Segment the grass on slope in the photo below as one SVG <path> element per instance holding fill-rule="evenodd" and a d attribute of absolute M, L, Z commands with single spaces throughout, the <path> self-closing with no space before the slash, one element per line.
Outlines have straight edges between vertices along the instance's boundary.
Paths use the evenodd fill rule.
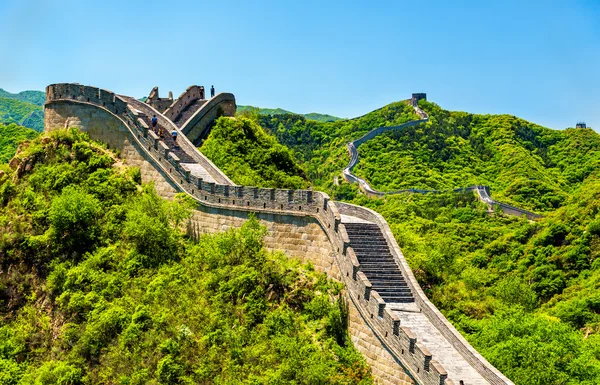
<path fill-rule="evenodd" d="M 20 142 L 26 140 L 30 140 L 38 136 L 38 132 L 28 128 L 19 126 L 13 123 L 6 125 L 0 124 L 0 164 L 7 163 L 14 155 Z"/>
<path fill-rule="evenodd" d="M 252 219 L 239 230 L 202 238 L 196 243 L 186 238 L 180 230 L 190 214 L 191 202 L 181 196 L 170 202 L 158 197 L 151 186 L 139 186 L 139 170 L 115 166 L 115 156 L 77 130 L 59 130 L 34 140 L 17 157 L 22 161 L 16 171 L 0 165 L 6 173 L 0 180 L 0 384 L 243 384 L 276 383 L 285 384 L 370 384 L 369 370 L 347 337 L 343 303 L 336 301 L 342 287 L 281 254 L 266 252 L 261 241 L 266 230 Z"/>
<path fill-rule="evenodd" d="M 27 102 L 5 97 L 0 97 L 0 123 L 8 124 L 12 123 L 31 128 L 39 132 L 43 131 L 44 120 L 43 113 L 43 108 L 37 105 Z"/>
<path fill-rule="evenodd" d="M 221 117 L 216 123 L 200 150 L 218 167 L 237 184 L 251 186 L 299 189 L 308 187 L 308 182 L 304 171 L 289 149 L 283 145 L 278 143 L 274 137 L 268 134 L 252 120 L 243 117 L 231 118 Z"/>
<path fill-rule="evenodd" d="M 431 118 L 428 123 L 401 131 L 388 132 L 365 143 L 359 147 L 360 160 L 356 169 L 356 174 L 366 179 L 376 188 L 386 191 L 415 187 L 429 189 L 449 189 L 477 184 L 491 185 L 493 198 L 525 208 L 541 211 L 553 210 L 560 206 L 572 190 L 600 164 L 600 137 L 590 129 L 551 130 L 508 115 L 480 115 L 443 110 L 435 104 L 422 101 L 422 108 L 429 112 Z"/>

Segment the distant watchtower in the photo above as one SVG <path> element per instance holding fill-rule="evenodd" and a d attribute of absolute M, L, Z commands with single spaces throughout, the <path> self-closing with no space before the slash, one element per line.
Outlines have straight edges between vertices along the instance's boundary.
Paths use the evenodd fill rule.
<path fill-rule="evenodd" d="M 418 101 L 422 99 L 425 100 L 427 100 L 426 93 L 413 93 L 412 95 L 411 104 L 414 106 L 418 106 Z"/>
<path fill-rule="evenodd" d="M 584 122 L 579 122 L 576 124 L 576 128 L 586 128 L 586 123 Z"/>

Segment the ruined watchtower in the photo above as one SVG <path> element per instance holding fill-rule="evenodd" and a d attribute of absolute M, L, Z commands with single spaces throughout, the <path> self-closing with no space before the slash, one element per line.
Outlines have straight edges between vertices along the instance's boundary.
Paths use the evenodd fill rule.
<path fill-rule="evenodd" d="M 147 99 L 146 98 L 146 103 L 153 107 L 158 111 L 162 113 L 170 107 L 173 102 L 173 95 L 170 90 L 168 98 L 160 98 L 159 96 L 158 87 L 154 87 L 151 91 Z"/>
<path fill-rule="evenodd" d="M 413 93 L 412 96 L 411 100 L 411 104 L 416 107 L 417 105 L 418 107 L 418 101 L 422 99 L 425 100 L 427 100 L 426 93 Z"/>
<path fill-rule="evenodd" d="M 586 128 L 586 123 L 584 122 L 577 122 L 576 124 L 576 128 Z"/>

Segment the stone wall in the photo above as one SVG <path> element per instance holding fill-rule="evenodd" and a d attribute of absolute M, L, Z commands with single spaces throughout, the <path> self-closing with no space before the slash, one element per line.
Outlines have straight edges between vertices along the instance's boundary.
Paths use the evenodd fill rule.
<path fill-rule="evenodd" d="M 167 110 L 163 112 L 164 116 L 171 120 L 173 120 L 185 109 L 191 104 L 198 100 L 205 99 L 205 91 L 203 86 L 194 85 L 189 87 L 171 104 Z"/>
<path fill-rule="evenodd" d="M 411 384 L 436 385 L 453 384 L 442 367 L 409 329 L 400 325 L 400 320 L 375 290 L 360 268 L 360 264 L 350 244 L 338 207 L 361 216 L 371 217 L 381 227 L 392 250 L 400 251 L 383 218 L 370 210 L 332 202 L 326 194 L 317 191 L 273 189 L 207 183 L 191 174 L 188 168 L 169 155 L 170 149 L 147 126 L 132 107 L 122 99 L 99 93 L 96 89 L 62 84 L 48 86 L 46 110 L 59 111 L 61 104 L 70 104 L 72 109 L 61 114 L 57 113 L 47 122 L 59 125 L 77 121 L 84 129 L 89 129 L 87 110 L 81 109 L 81 105 L 91 105 L 104 111 L 123 123 L 118 129 L 133 150 L 142 158 L 156 169 L 158 175 L 177 191 L 185 192 L 195 199 L 198 205 L 189 229 L 192 235 L 238 227 L 252 212 L 268 227 L 269 233 L 265 240 L 268 247 L 311 262 L 320 270 L 345 283 L 350 315 L 349 330 L 357 348 L 364 354 L 373 371 L 377 384 Z M 430 303 L 414 280 L 416 301 L 426 312 L 425 305 L 429 307 L 440 327 L 455 337 L 455 341 L 475 360 L 479 358 L 470 346 Z M 492 384 L 512 384 L 482 358 L 477 363 Z M 401 254 L 397 254 L 400 266 L 415 280 Z"/>
<path fill-rule="evenodd" d="M 76 127 L 89 134 L 92 139 L 105 143 L 108 148 L 118 150 L 126 165 L 140 168 L 142 183 L 148 183 L 153 182 L 159 195 L 171 199 L 177 191 L 175 186 L 157 167 L 142 156 L 143 151 L 139 147 L 136 142 L 132 140 L 129 132 L 123 122 L 112 114 L 95 106 L 86 104 L 78 104 L 67 102 L 57 102 L 46 105 L 45 110 L 45 131 L 61 128 Z"/>
<path fill-rule="evenodd" d="M 171 105 L 173 103 L 173 99 L 172 92 L 169 92 L 169 98 L 160 98 L 159 96 L 158 87 L 154 87 L 151 91 L 146 101 L 146 103 L 154 108 L 160 112 L 167 110 Z"/>
<path fill-rule="evenodd" d="M 197 111 L 181 128 L 182 131 L 192 143 L 197 144 L 207 136 L 212 124 L 217 117 L 222 116 L 235 116 L 236 106 L 235 97 L 229 93 L 220 93 L 212 98 Z"/>

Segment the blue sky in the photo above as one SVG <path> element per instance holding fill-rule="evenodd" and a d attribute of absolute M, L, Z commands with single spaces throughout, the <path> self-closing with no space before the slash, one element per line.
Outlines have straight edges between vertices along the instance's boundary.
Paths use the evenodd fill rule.
<path fill-rule="evenodd" d="M 552 128 L 563 129 L 583 120 L 600 130 L 600 0 L 544 1 L 341 1 L 152 1 L 0 0 L 0 87 L 12 92 L 44 88 L 48 83 L 76 82 L 139 97 L 146 95 L 157 84 L 163 96 L 171 89 L 177 97 L 188 85 L 198 84 L 234 93 L 238 103 L 282 108 L 302 113 L 315 111 L 345 117 L 358 116 L 391 102 L 408 98 L 412 92 L 427 92 L 429 99 L 447 109 L 483 113 L 509 113 Z"/>

